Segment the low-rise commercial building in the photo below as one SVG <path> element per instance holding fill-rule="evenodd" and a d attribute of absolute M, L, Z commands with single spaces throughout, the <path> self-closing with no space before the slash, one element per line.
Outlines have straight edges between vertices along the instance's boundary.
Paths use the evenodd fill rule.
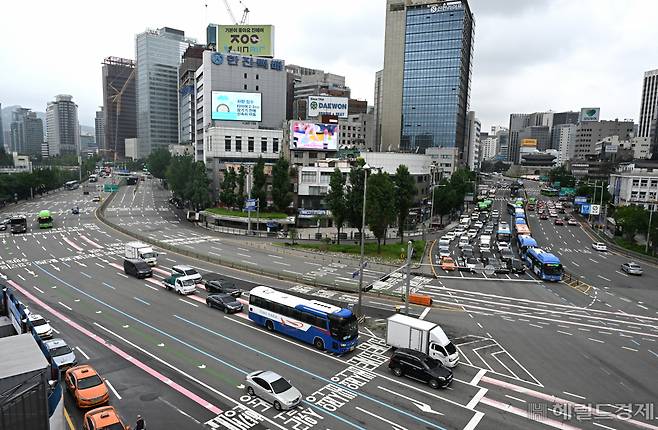
<path fill-rule="evenodd" d="M 658 209 L 658 161 L 649 160 L 637 161 L 619 167 L 616 172 L 610 175 L 608 189 L 612 196 L 612 201 L 614 205 L 622 206 L 629 205 L 641 205 L 646 209 L 654 211 Z"/>

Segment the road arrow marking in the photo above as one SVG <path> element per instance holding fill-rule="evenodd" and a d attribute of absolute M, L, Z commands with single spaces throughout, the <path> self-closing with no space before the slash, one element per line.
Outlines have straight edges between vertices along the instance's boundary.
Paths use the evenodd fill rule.
<path fill-rule="evenodd" d="M 160 343 L 156 346 L 160 347 L 164 347 L 166 345 L 164 343 Z"/>
<path fill-rule="evenodd" d="M 100 310 L 96 311 L 96 314 L 101 314 L 102 312 L 103 311 Z"/>
<path fill-rule="evenodd" d="M 196 366 L 200 369 L 205 369 L 206 367 L 206 365 L 204 364 Z"/>
<path fill-rule="evenodd" d="M 243 384 L 241 384 L 237 386 L 237 388 L 242 389 L 246 388 L 245 387 L 245 385 Z"/>
<path fill-rule="evenodd" d="M 436 414 L 440 415 L 444 415 L 443 413 L 433 410 L 430 405 L 424 403 L 418 400 L 408 397 L 386 388 L 381 386 L 376 387 L 390 393 L 396 396 L 406 399 L 410 401 L 422 411 L 424 412 Z"/>
<path fill-rule="evenodd" d="M 125 328 L 127 328 L 131 327 L 127 324 L 126 324 L 121 327 Z"/>

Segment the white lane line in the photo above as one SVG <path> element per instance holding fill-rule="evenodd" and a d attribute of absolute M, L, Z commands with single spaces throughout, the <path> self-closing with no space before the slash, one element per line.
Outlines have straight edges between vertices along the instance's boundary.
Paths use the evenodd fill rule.
<path fill-rule="evenodd" d="M 480 401 L 488 391 L 488 389 L 486 388 L 481 388 L 473 397 L 466 406 L 467 409 L 471 409 L 472 410 Z"/>
<path fill-rule="evenodd" d="M 72 308 L 66 305 L 60 301 L 60 302 L 57 303 L 59 304 L 70 311 L 72 311 Z"/>
<path fill-rule="evenodd" d="M 288 273 L 290 273 L 296 275 L 302 276 L 303 274 L 299 272 L 294 271 L 285 269 L 284 269 L 281 271 Z"/>
<path fill-rule="evenodd" d="M 543 328 L 543 326 L 531 323 L 529 323 L 529 325 L 537 328 Z"/>
<path fill-rule="evenodd" d="M 158 291 L 159 291 L 159 288 L 157 288 L 147 284 L 143 284 L 147 287 L 153 290 Z"/>
<path fill-rule="evenodd" d="M 606 426 L 602 424 L 594 422 L 592 422 L 592 424 L 597 426 L 603 428 L 610 430 L 615 430 L 617 429 L 607 426 Z"/>
<path fill-rule="evenodd" d="M 198 305 L 194 303 L 188 301 L 181 298 L 179 298 L 179 300 L 189 305 L 196 307 L 198 307 Z"/>
<path fill-rule="evenodd" d="M 410 401 L 414 404 L 419 405 L 417 404 L 422 404 L 424 403 L 416 399 L 403 395 L 385 387 L 381 386 L 378 385 L 377 388 L 381 390 Z M 444 414 L 438 411 L 432 411 L 435 413 L 439 415 L 444 415 Z M 488 391 L 488 389 L 484 389 L 482 390 Z"/>
<path fill-rule="evenodd" d="M 588 338 L 588 340 L 589 340 L 600 343 L 605 343 L 604 341 L 592 338 Z"/>
<path fill-rule="evenodd" d="M 421 314 L 419 318 L 419 319 L 423 320 L 427 315 L 431 309 L 431 307 L 426 307 Z"/>
<path fill-rule="evenodd" d="M 505 397 L 518 401 L 524 403 L 526 403 L 526 400 L 522 399 L 512 396 L 505 394 Z"/>
<path fill-rule="evenodd" d="M 118 272 L 115 273 L 127 279 L 130 277 L 122 273 Z"/>
<path fill-rule="evenodd" d="M 606 281 L 611 282 L 611 280 L 607 278 L 600 275 L 597 275 L 598 277 Z"/>
<path fill-rule="evenodd" d="M 471 419 L 464 428 L 463 430 L 474 430 L 484 416 L 484 413 L 478 411 L 474 411 L 475 413 Z"/>
<path fill-rule="evenodd" d="M 86 360 L 90 360 L 90 357 L 82 350 L 78 347 L 76 345 L 75 349 L 79 351 L 85 358 Z"/>
<path fill-rule="evenodd" d="M 620 347 L 622 348 L 630 351 L 637 352 L 639 351 L 636 349 L 624 346 Z"/>
<path fill-rule="evenodd" d="M 122 398 L 118 393 L 110 382 L 109 380 L 105 379 L 105 382 L 106 384 L 111 390 L 118 399 L 121 400 Z"/>
<path fill-rule="evenodd" d="M 570 333 L 559 330 L 557 330 L 557 333 L 560 333 L 566 335 L 572 336 L 572 334 Z"/>
<path fill-rule="evenodd" d="M 637 306 L 646 310 L 648 310 L 648 309 L 647 307 L 643 305 L 637 304 Z"/>
<path fill-rule="evenodd" d="M 25 281 L 25 279 L 22 275 L 18 274 L 17 275 L 21 280 Z"/>
<path fill-rule="evenodd" d="M 480 369 L 470 382 L 471 385 L 477 385 L 481 379 L 485 374 L 488 371 L 485 369 Z"/>
<path fill-rule="evenodd" d="M 563 394 L 564 394 L 577 398 L 584 400 L 587 398 L 576 394 L 564 391 L 563 390 Z"/>
<path fill-rule="evenodd" d="M 35 289 L 41 293 L 44 294 L 44 291 L 43 291 L 37 287 L 35 285 L 34 288 Z"/>
<path fill-rule="evenodd" d="M 250 256 L 245 254 L 239 253 L 235 253 L 239 256 L 246 258 L 250 258 Z"/>
<path fill-rule="evenodd" d="M 289 267 L 290 265 L 290 264 L 283 262 L 276 261 L 272 261 L 272 263 L 281 265 Z"/>
<path fill-rule="evenodd" d="M 380 420 L 390 425 L 396 430 L 407 430 L 407 428 L 393 422 L 373 413 L 364 409 L 360 407 L 357 406 L 354 408 L 364 413 Z"/>
<path fill-rule="evenodd" d="M 281 259 L 284 257 L 276 255 L 268 254 L 269 257 L 274 258 Z"/>
<path fill-rule="evenodd" d="M 142 299 L 137 297 L 132 297 L 136 300 L 148 306 L 150 306 L 150 303 Z"/>

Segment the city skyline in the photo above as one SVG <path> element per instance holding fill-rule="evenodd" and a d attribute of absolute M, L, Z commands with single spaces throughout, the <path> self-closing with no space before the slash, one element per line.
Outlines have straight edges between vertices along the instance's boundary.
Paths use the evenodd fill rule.
<path fill-rule="evenodd" d="M 644 71 L 658 68 L 658 47 L 650 41 L 658 39 L 658 31 L 649 20 L 658 13 L 658 5 L 637 0 L 626 3 L 623 8 L 606 6 L 618 3 L 586 0 L 575 4 L 561 0 L 534 2 L 530 5 L 517 0 L 497 1 L 495 5 L 482 0 L 470 0 L 470 5 L 475 17 L 476 32 L 470 109 L 475 111 L 485 130 L 492 125 L 506 125 L 510 113 L 578 109 L 584 106 L 600 106 L 602 119 L 629 118 L 638 121 Z M 96 108 L 102 104 L 101 61 L 108 56 L 135 57 L 135 35 L 147 29 L 167 26 L 181 29 L 201 43 L 205 41 L 205 26 L 209 23 L 230 23 L 222 2 L 190 4 L 190 13 L 180 14 L 179 5 L 173 1 L 163 3 L 155 10 L 132 6 L 133 13 L 127 16 L 122 6 L 107 11 L 108 16 L 102 21 L 92 20 L 81 3 L 71 8 L 78 11 L 76 25 L 58 27 L 58 32 L 49 34 L 45 48 L 36 52 L 23 47 L 43 45 L 38 32 L 24 31 L 20 19 L 10 21 L 0 29 L 3 40 L 18 39 L 24 43 L 7 45 L 0 56 L 0 68 L 8 72 L 0 82 L 0 96 L 3 106 L 20 105 L 36 111 L 44 111 L 48 101 L 58 93 L 71 94 L 79 104 L 81 125 L 93 125 Z M 294 1 L 284 10 L 274 10 L 264 1 L 250 0 L 247 5 L 250 9 L 249 24 L 275 24 L 275 56 L 289 63 L 321 69 L 344 76 L 355 97 L 373 103 L 375 72 L 383 67 L 385 2 L 336 2 L 336 14 L 323 17 L 323 21 L 296 19 L 291 26 L 291 10 L 302 14 L 313 9 L 308 2 Z M 51 3 L 37 2 L 38 14 L 30 14 L 34 26 L 45 26 L 62 13 Z M 69 60 L 70 43 L 77 44 L 76 56 L 78 76 L 72 77 L 69 69 L 57 65 Z M 4 9 L 8 16 L 20 16 L 29 12 L 26 4 L 7 4 Z M 48 79 L 38 72 L 43 62 L 55 63 L 50 69 Z M 230 2 L 235 15 L 240 15 L 240 2 Z M 353 55 L 348 48 L 356 46 L 359 54 Z M 83 34 L 95 34 L 94 38 L 84 39 Z M 335 48 L 326 44 L 334 40 Z"/>

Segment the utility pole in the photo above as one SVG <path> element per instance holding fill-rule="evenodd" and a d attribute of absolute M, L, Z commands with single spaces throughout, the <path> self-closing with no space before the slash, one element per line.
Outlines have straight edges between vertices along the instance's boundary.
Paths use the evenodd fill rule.
<path fill-rule="evenodd" d="M 410 273 L 412 254 L 412 242 L 410 239 L 408 242 L 407 254 L 406 273 L 406 282 L 405 305 L 405 314 L 409 316 L 409 306 L 410 284 Z"/>
<path fill-rule="evenodd" d="M 645 252 L 646 253 L 648 254 L 651 231 L 651 227 L 653 210 L 650 210 L 649 220 L 648 225 L 647 235 L 646 239 Z M 651 209 L 653 209 L 655 204 L 655 200 L 650 206 Z"/>
<path fill-rule="evenodd" d="M 364 249 L 365 241 L 364 243 L 365 231 L 366 207 L 367 174 L 369 168 L 367 164 L 363 166 L 364 174 L 364 184 L 362 212 L 362 225 L 360 237 L 360 261 L 359 276 L 358 297 L 358 301 L 357 320 L 363 315 L 362 310 L 362 291 L 363 285 L 364 253 Z"/>
<path fill-rule="evenodd" d="M 252 199 L 251 198 L 251 170 L 250 165 L 247 171 L 247 179 L 246 177 L 248 192 L 247 190 L 248 200 Z M 249 202 L 247 202 L 248 222 L 248 235 L 252 234 L 251 233 L 251 212 L 249 204 Z"/>
<path fill-rule="evenodd" d="M 592 199 L 592 204 L 595 204 L 596 200 L 597 182 L 595 179 L 594 190 L 594 195 Z M 590 211 L 588 215 L 588 221 L 590 225 L 592 224 L 591 219 L 591 204 L 590 206 Z"/>

